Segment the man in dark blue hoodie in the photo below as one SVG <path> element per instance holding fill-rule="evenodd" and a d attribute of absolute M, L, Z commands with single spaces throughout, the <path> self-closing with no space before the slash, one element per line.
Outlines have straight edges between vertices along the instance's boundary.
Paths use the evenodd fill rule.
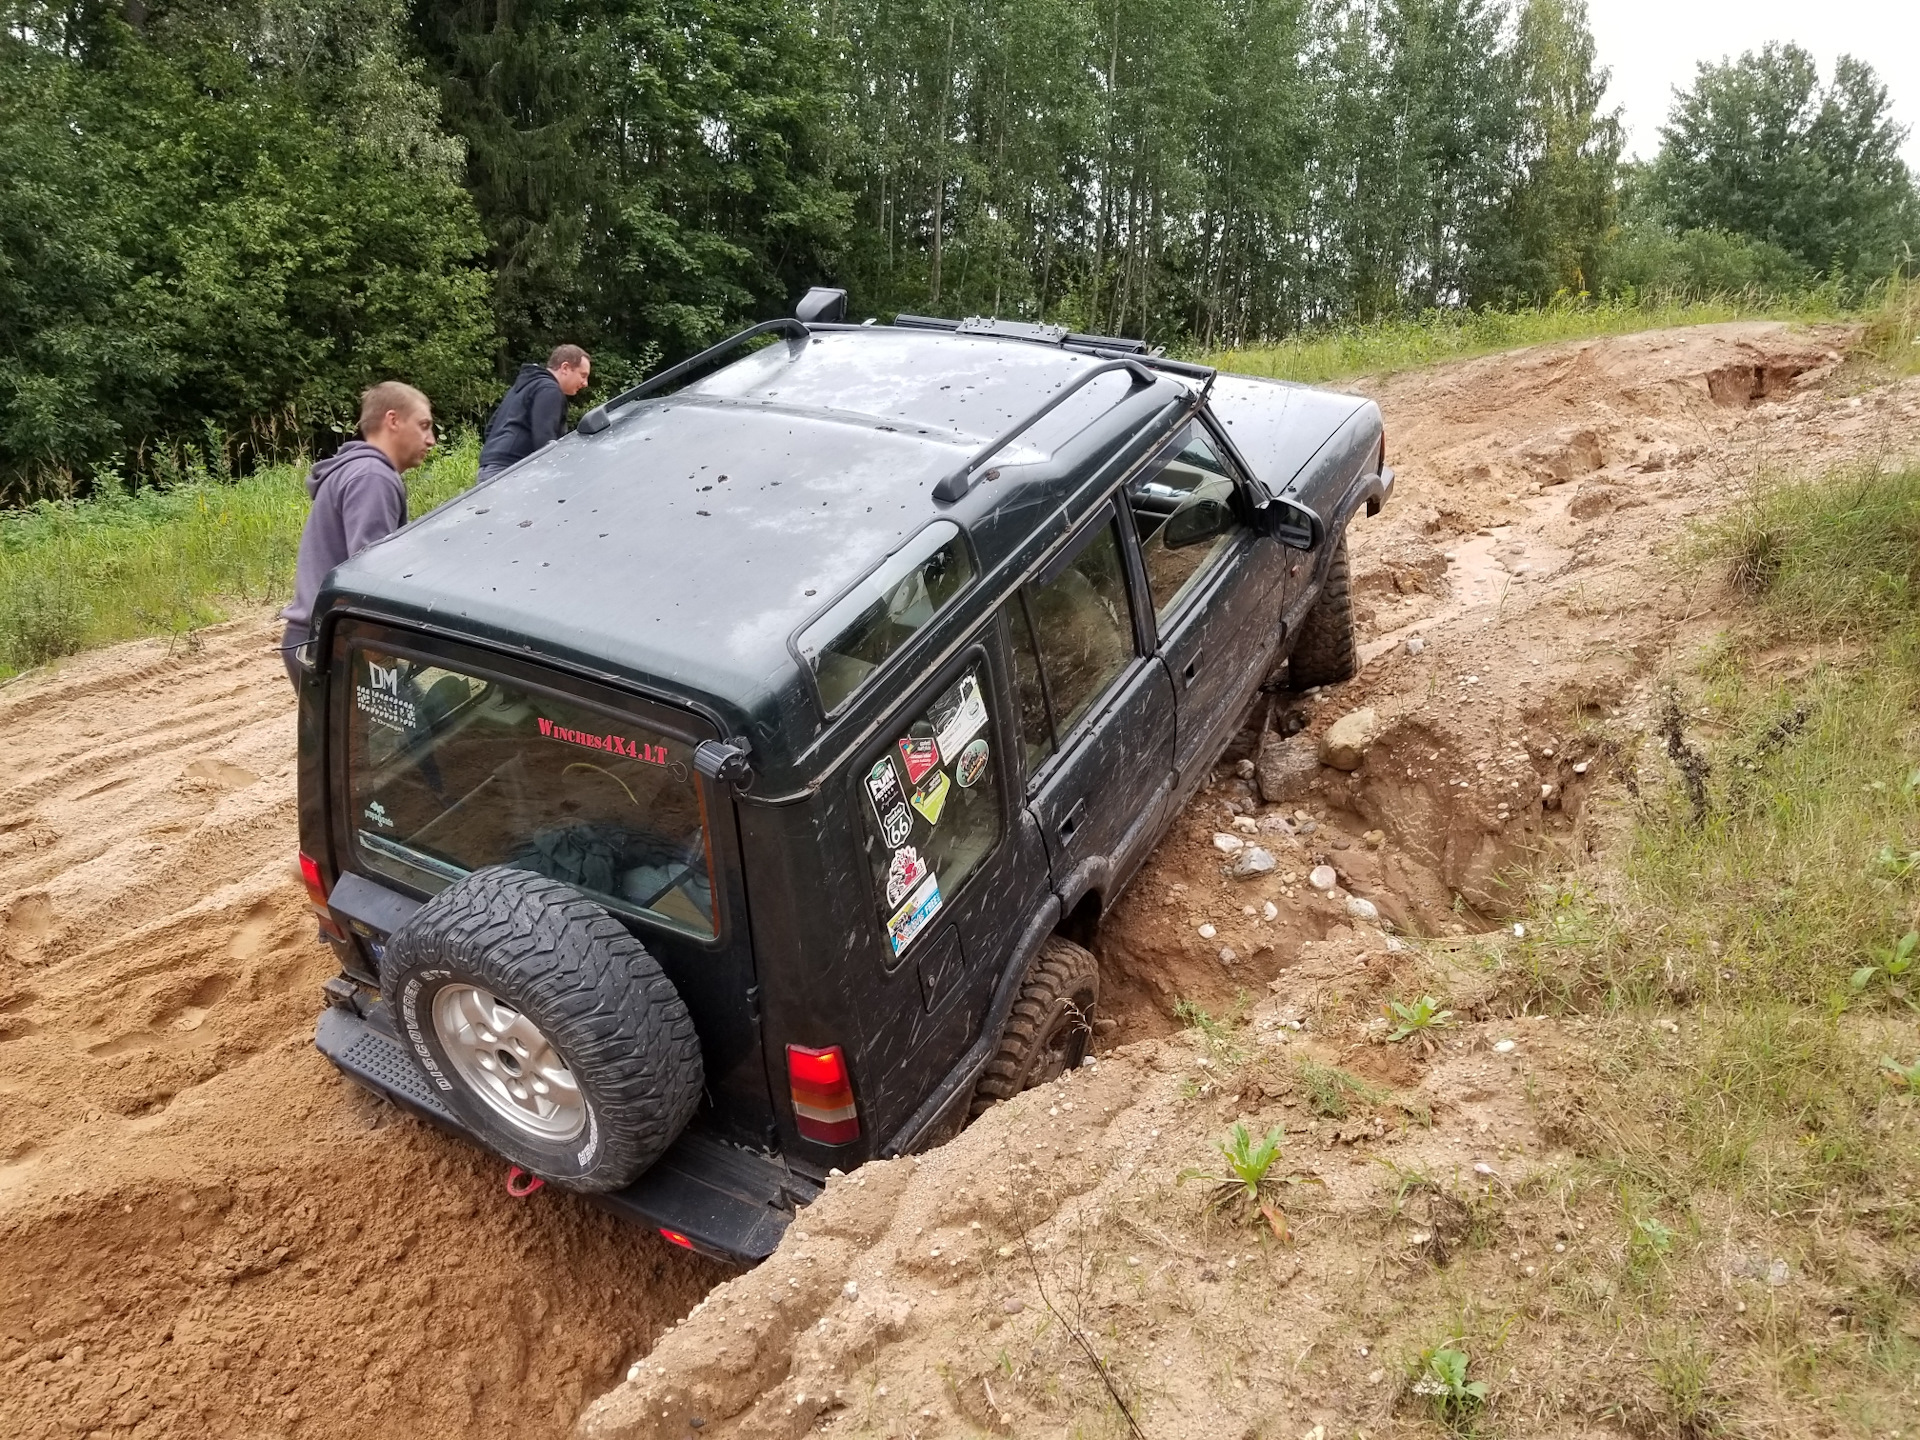
<path fill-rule="evenodd" d="M 430 403 L 424 393 L 404 383 L 389 381 L 373 386 L 362 396 L 358 438 L 312 468 L 306 484 L 313 502 L 301 536 L 292 602 L 281 612 L 286 624 L 281 649 L 288 675 L 298 690 L 302 674 L 299 652 L 309 638 L 313 606 L 324 577 L 339 564 L 406 523 L 407 497 L 402 475 L 423 460 L 435 443 Z"/>
<path fill-rule="evenodd" d="M 544 367 L 531 363 L 524 364 L 488 425 L 480 456 L 478 480 L 483 482 L 558 438 L 563 432 L 568 401 L 588 385 L 591 374 L 591 358 L 580 346 L 568 344 L 555 348 Z"/>

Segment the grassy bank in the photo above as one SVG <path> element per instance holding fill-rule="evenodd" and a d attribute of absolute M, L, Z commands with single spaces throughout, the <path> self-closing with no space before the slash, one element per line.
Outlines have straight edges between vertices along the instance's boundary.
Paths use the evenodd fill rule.
<path fill-rule="evenodd" d="M 0 678 L 80 649 L 142 636 L 178 634 L 228 617 L 231 607 L 283 601 L 290 592 L 299 539 L 308 507 L 305 464 L 273 467 L 228 484 L 201 477 L 172 488 L 77 502 L 48 502 L 22 511 L 0 512 Z M 473 483 L 478 443 L 466 437 L 438 453 L 408 476 L 411 512 L 417 516 Z"/>
<path fill-rule="evenodd" d="M 1306 332 L 1277 344 L 1209 352 L 1200 358 L 1229 371 L 1286 380 L 1318 383 L 1397 371 L 1536 344 L 1732 320 L 1771 319 L 1804 321 L 1846 318 L 1837 295 L 1818 289 L 1800 297 L 1726 297 L 1695 301 L 1653 300 L 1559 301 L 1540 307 L 1506 311 L 1434 311 L 1416 319 L 1394 318 L 1373 323 Z"/>
<path fill-rule="evenodd" d="M 1622 846 L 1580 882 L 1547 892 L 1506 963 L 1517 1001 L 1581 1016 L 1591 1080 L 1575 1095 L 1541 1097 L 1559 1139 L 1578 1156 L 1567 1183 L 1613 1195 L 1643 1244 L 1627 1249 L 1628 1271 L 1566 1301 L 1603 1339 L 1650 1361 L 1621 1395 L 1648 1425 L 1670 1434 L 1769 1433 L 1769 1406 L 1824 1411 L 1840 1434 L 1886 1434 L 1920 1412 L 1920 1023 L 1920 655 L 1920 469 L 1765 485 L 1702 539 L 1700 563 L 1723 569 L 1751 609 L 1710 656 L 1673 680 L 1647 753 L 1621 762 L 1640 777 Z"/>

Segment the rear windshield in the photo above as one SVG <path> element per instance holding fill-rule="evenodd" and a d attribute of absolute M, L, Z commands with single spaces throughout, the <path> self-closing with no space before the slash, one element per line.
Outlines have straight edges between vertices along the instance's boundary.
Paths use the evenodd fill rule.
<path fill-rule="evenodd" d="M 349 799 L 360 857 L 368 869 L 434 891 L 469 870 L 503 862 L 564 881 L 619 910 L 638 912 L 707 938 L 715 934 L 712 873 L 704 808 L 693 770 L 691 743 L 622 715 L 428 661 L 358 645 L 351 652 L 353 688 L 349 717 Z"/>

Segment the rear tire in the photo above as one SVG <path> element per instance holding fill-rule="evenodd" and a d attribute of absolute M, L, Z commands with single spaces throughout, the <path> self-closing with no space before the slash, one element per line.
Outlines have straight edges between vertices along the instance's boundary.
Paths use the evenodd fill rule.
<path fill-rule="evenodd" d="M 704 1081 L 699 1043 L 686 1007 L 655 959 L 608 911 L 558 880 L 497 865 L 470 873 L 424 904 L 390 939 L 381 984 L 408 1048 L 441 1102 L 489 1149 L 560 1187 L 593 1193 L 624 1188 L 658 1158 L 685 1127 L 701 1099 Z"/>
<path fill-rule="evenodd" d="M 1346 536 L 1343 530 L 1336 544 L 1321 591 L 1302 624 L 1298 639 L 1289 656 L 1289 683 L 1293 689 L 1307 689 L 1351 679 L 1358 671 Z"/>
<path fill-rule="evenodd" d="M 1091 951 L 1057 934 L 1045 943 L 1029 969 L 1027 978 L 1010 1014 L 997 1052 L 978 1080 L 970 1112 L 976 1117 L 995 1103 L 1052 1080 L 1082 1064 L 1092 1037 L 1099 986 L 1097 961 Z"/>

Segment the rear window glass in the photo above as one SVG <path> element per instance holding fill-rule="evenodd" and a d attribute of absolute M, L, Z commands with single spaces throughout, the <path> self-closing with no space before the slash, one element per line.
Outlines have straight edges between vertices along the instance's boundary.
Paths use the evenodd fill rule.
<path fill-rule="evenodd" d="M 562 880 L 619 910 L 642 913 L 703 937 L 715 934 L 712 872 L 703 805 L 692 765 L 692 744 L 631 718 L 419 659 L 359 646 L 351 652 L 353 687 L 349 710 L 349 792 L 351 819 L 362 860 L 372 870 L 432 891 L 467 871 L 502 862 Z"/>
<path fill-rule="evenodd" d="M 836 710 L 965 587 L 973 572 L 958 525 L 942 520 L 924 529 L 803 632 L 798 643 L 801 657 L 814 673 L 823 707 L 830 713 Z"/>

